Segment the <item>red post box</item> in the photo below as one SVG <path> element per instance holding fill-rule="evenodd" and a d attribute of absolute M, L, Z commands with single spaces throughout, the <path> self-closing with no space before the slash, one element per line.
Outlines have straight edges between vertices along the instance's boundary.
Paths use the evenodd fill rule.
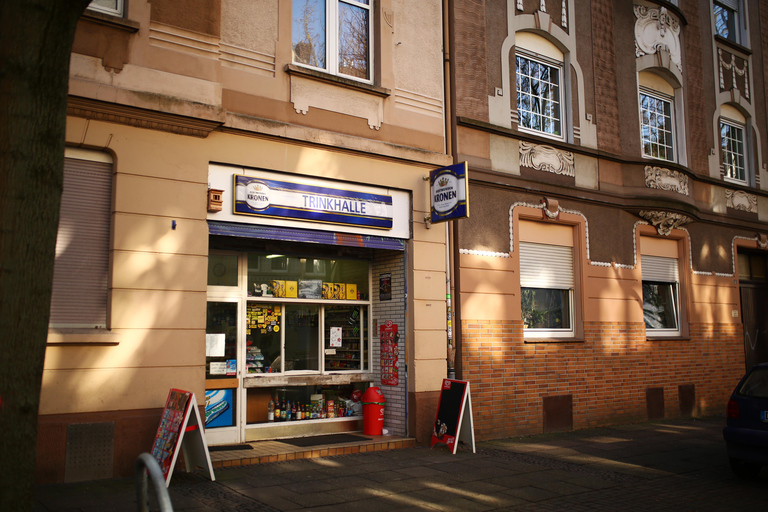
<path fill-rule="evenodd" d="M 382 435 L 384 418 L 384 408 L 386 400 L 379 387 L 369 387 L 363 395 L 361 400 L 363 407 L 363 435 Z"/>

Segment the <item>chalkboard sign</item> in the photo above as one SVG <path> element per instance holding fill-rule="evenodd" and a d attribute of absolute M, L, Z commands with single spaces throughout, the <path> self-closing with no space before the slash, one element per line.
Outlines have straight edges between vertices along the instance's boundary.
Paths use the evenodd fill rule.
<path fill-rule="evenodd" d="M 433 427 L 431 446 L 442 443 L 447 445 L 455 455 L 460 440 L 471 443 L 473 454 L 475 451 L 475 447 L 469 382 L 450 379 L 443 379 L 436 417 Z"/>
<path fill-rule="evenodd" d="M 207 466 L 212 480 L 215 480 L 203 428 L 203 423 L 201 419 L 194 393 L 177 389 L 171 389 L 168 396 L 156 434 L 151 452 L 161 467 L 166 484 L 168 486 L 178 455 L 180 446 L 183 451 L 188 473 L 196 465 Z M 183 437 L 188 432 L 187 439 Z"/>

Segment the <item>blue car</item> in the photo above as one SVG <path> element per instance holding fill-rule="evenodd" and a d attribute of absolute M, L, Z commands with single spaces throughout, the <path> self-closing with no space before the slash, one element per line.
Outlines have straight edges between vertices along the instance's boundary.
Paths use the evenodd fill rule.
<path fill-rule="evenodd" d="M 727 409 L 727 422 L 723 432 L 731 467 L 733 471 L 738 477 L 747 479 L 757 477 L 763 465 L 768 465 L 768 363 L 761 363 L 750 369 L 735 388 L 728 402 Z"/>

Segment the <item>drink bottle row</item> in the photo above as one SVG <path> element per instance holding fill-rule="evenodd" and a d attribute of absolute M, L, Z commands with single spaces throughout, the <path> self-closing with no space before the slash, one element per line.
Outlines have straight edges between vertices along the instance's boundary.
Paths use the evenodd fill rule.
<path fill-rule="evenodd" d="M 272 422 L 293 421 L 315 419 L 322 419 L 347 416 L 347 412 L 344 404 L 332 400 L 328 400 L 325 406 L 318 402 L 314 402 L 307 404 L 302 404 L 288 400 L 279 400 L 270 399 L 268 406 L 268 421 Z"/>

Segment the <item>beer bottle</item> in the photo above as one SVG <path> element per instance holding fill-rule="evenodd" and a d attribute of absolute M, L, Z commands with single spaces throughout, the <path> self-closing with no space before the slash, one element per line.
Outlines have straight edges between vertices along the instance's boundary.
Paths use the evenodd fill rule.
<path fill-rule="evenodd" d="M 296 407 L 296 402 L 294 402 L 292 408 L 292 418 L 293 420 L 297 420 L 301 418 L 298 417 L 297 405 Z"/>
<path fill-rule="evenodd" d="M 278 399 L 275 404 L 274 416 L 274 420 L 278 422 L 282 420 L 281 413 L 282 415 L 280 400 Z"/>
<path fill-rule="evenodd" d="M 274 421 L 275 405 L 273 399 L 271 398 L 268 405 L 268 421 L 272 422 Z"/>
<path fill-rule="evenodd" d="M 286 420 L 291 422 L 292 418 L 293 420 L 292 415 L 291 403 L 289 399 L 286 403 Z"/>

